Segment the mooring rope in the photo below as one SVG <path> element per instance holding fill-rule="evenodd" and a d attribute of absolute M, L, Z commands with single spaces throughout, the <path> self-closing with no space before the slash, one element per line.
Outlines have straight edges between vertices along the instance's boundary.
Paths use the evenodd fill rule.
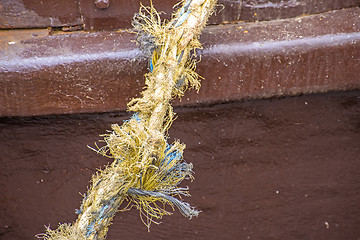
<path fill-rule="evenodd" d="M 167 131 L 175 118 L 170 101 L 175 97 L 181 97 L 187 88 L 194 88 L 198 90 L 200 86 L 199 77 L 195 71 L 195 61 L 193 57 L 196 49 L 202 47 L 198 40 L 201 31 L 213 10 L 216 0 L 185 0 L 180 2 L 181 6 L 173 15 L 172 20 L 163 22 L 153 6 L 147 7 L 141 6 L 139 12 L 134 16 L 133 25 L 137 31 L 137 41 L 140 48 L 149 59 L 149 72 L 145 76 L 146 89 L 142 93 L 142 97 L 131 100 L 127 109 L 135 114 L 121 125 L 112 124 L 112 132 L 103 135 L 106 145 L 95 150 L 100 154 L 115 159 L 110 165 L 94 174 L 91 181 L 91 185 L 83 199 L 80 209 L 76 210 L 78 218 L 74 224 L 61 224 L 55 231 L 48 228 L 46 233 L 37 237 L 49 240 L 78 240 L 82 239 L 91 240 L 105 239 L 110 224 L 116 212 L 124 201 L 128 202 L 127 206 L 119 210 L 126 210 L 135 205 L 139 210 L 141 219 L 149 229 L 151 223 L 171 213 L 164 209 L 166 203 L 174 209 L 175 205 L 184 216 L 191 218 L 198 215 L 199 211 L 175 197 L 189 196 L 188 188 L 177 187 L 185 179 L 192 179 L 192 164 L 186 163 L 183 159 L 183 152 L 185 145 L 176 140 L 171 144 L 167 143 Z"/>

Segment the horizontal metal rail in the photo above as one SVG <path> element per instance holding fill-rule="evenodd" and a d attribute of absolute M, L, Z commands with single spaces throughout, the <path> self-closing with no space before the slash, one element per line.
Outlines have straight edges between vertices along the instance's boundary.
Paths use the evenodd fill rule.
<path fill-rule="evenodd" d="M 197 71 L 204 79 L 200 93 L 190 92 L 179 102 L 174 105 L 204 104 L 240 100 L 246 98 L 259 98 L 341 90 L 360 89 L 360 8 L 350 8 L 291 19 L 213 26 L 207 27 L 201 37 L 204 48 L 198 53 L 202 56 Z M 130 98 L 137 97 L 143 86 L 143 75 L 147 70 L 147 63 L 133 41 L 135 35 L 126 31 L 98 32 L 93 33 L 81 32 L 62 34 L 49 34 L 45 28 L 37 30 L 0 31 L 0 116 L 24 116 L 125 110 Z"/>

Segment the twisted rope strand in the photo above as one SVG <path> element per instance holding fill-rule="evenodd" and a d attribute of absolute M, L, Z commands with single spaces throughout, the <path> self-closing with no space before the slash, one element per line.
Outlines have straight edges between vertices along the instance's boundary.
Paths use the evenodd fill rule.
<path fill-rule="evenodd" d="M 142 93 L 142 97 L 133 99 L 128 105 L 128 110 L 134 112 L 133 116 L 121 126 L 113 124 L 111 133 L 103 135 L 106 145 L 96 151 L 105 156 L 114 158 L 113 162 L 104 169 L 94 174 L 91 181 L 92 183 L 82 202 L 80 209 L 76 210 L 78 218 L 74 224 L 61 224 L 55 231 L 48 228 L 46 234 L 37 236 L 49 240 L 92 240 L 105 239 L 110 224 L 115 214 L 123 201 L 128 200 L 129 204 L 123 210 L 129 209 L 132 205 L 136 206 L 147 219 L 145 223 L 149 229 L 152 218 L 159 219 L 164 215 L 172 214 L 155 204 L 157 202 L 177 207 L 184 216 L 191 218 L 198 215 L 199 211 L 174 197 L 182 195 L 189 196 L 187 188 L 177 187 L 185 179 L 192 179 L 192 165 L 185 162 L 182 157 L 185 145 L 176 141 L 168 145 L 166 132 L 174 119 L 174 115 L 170 101 L 177 96 L 182 96 L 185 90 L 189 87 L 199 88 L 200 84 L 195 70 L 195 62 L 191 58 L 192 52 L 201 46 L 198 40 L 199 35 L 214 7 L 216 0 L 184 0 L 181 7 L 173 16 L 172 20 L 166 23 L 161 21 L 159 15 L 153 7 L 141 7 L 139 13 L 135 15 L 133 23 L 138 32 L 137 40 L 140 48 L 149 59 L 149 73 L 145 75 L 146 88 Z"/>

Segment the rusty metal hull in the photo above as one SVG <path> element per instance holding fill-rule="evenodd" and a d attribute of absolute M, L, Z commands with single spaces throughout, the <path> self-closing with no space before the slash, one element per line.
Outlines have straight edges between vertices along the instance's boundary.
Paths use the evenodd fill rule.
<path fill-rule="evenodd" d="M 145 5 L 149 5 L 151 1 L 129 0 L 109 0 L 108 6 L 104 8 L 100 7 L 95 4 L 96 0 L 64 0 L 60 3 L 56 0 L 39 1 L 37 0 L 0 0 L 0 29 L 6 29 L 59 27 L 80 26 L 86 30 L 92 31 L 101 30 L 114 30 L 127 28 L 131 27 L 131 20 L 134 14 L 138 11 L 141 2 Z M 324 1 L 302 0 L 293 0 L 289 1 L 277 0 L 243 0 L 239 1 L 227 0 L 219 0 L 219 5 L 214 15 L 209 22 L 211 24 L 219 24 L 237 21 L 259 21 L 289 18 L 307 14 L 314 14 L 334 10 L 352 7 L 360 6 L 360 0 L 330 0 Z M 162 17 L 169 18 L 173 10 L 173 5 L 178 2 L 175 0 L 152 0 L 153 4 L 159 11 L 163 12 Z"/>
<path fill-rule="evenodd" d="M 164 218 L 159 226 L 154 225 L 149 234 L 142 223 L 136 210 L 117 214 L 107 239 L 288 239 L 342 240 L 359 238 L 360 203 L 360 148 L 360 17 L 359 0 L 314 1 L 310 0 L 246 0 L 240 1 L 222 0 L 217 12 L 200 38 L 205 47 L 197 52 L 201 59 L 197 70 L 204 79 L 199 93 L 189 92 L 179 101 L 174 102 L 177 118 L 169 131 L 170 141 L 175 138 L 187 143 L 184 158 L 195 165 L 195 182 L 188 182 L 192 196 L 188 201 L 202 211 L 199 217 L 189 221 L 176 212 L 173 216 Z M 112 124 L 128 119 L 130 114 L 125 112 L 127 102 L 140 94 L 144 81 L 143 76 L 148 70 L 146 61 L 134 42 L 135 35 L 129 31 L 131 18 L 139 7 L 140 0 L 112 0 L 99 7 L 91 0 L 38 1 L 34 0 L 0 0 L 0 30 L 0 54 L 0 239 L 18 240 L 33 239 L 34 235 L 45 231 L 44 224 L 55 229 L 59 222 L 73 222 L 76 218 L 75 209 L 79 207 L 82 197 L 77 193 L 86 191 L 91 175 L 110 161 L 89 149 Z M 164 17 L 169 17 L 175 0 L 153 0 L 155 7 L 165 12 Z"/>
<path fill-rule="evenodd" d="M 170 129 L 170 136 L 186 143 L 185 160 L 194 164 L 195 182 L 184 182 L 184 186 L 189 185 L 192 197 L 186 200 L 203 212 L 190 221 L 177 212 L 172 216 L 166 216 L 160 225 L 153 225 L 150 233 L 142 223 L 136 209 L 126 212 L 119 212 L 110 228 L 108 240 L 123 239 L 275 239 L 301 240 L 306 239 L 329 240 L 357 239 L 359 235 L 360 209 L 359 177 L 360 171 L 360 151 L 359 147 L 360 131 L 360 91 L 353 91 L 261 100 L 252 100 L 202 107 L 175 108 L 178 117 Z M 79 208 L 82 198 L 78 192 L 85 193 L 91 174 L 107 164 L 109 160 L 88 149 L 87 145 L 93 146 L 99 135 L 109 129 L 111 123 L 121 122 L 131 116 L 123 112 L 111 113 L 18 118 L 0 118 L 0 214 L 0 239 L 9 240 L 34 239 L 34 235 L 43 232 L 46 224 L 55 229 L 58 223 L 71 222 L 77 218 L 74 209 Z"/>
<path fill-rule="evenodd" d="M 176 101 L 175 105 L 205 104 L 238 100 L 246 98 L 258 98 L 330 91 L 355 89 L 360 87 L 360 8 L 352 8 L 290 19 L 214 26 L 206 28 L 201 38 L 205 48 L 199 52 L 202 56 L 202 60 L 198 65 L 198 71 L 205 79 L 202 83 L 202 88 L 198 94 L 190 92 L 180 102 Z M 126 31 L 89 33 L 83 32 L 49 35 L 47 30 L 2 32 L 0 70 L 0 116 L 20 116 L 125 110 L 129 99 L 138 95 L 143 86 L 143 74 L 147 72 L 147 63 L 133 41 L 135 35 Z"/>

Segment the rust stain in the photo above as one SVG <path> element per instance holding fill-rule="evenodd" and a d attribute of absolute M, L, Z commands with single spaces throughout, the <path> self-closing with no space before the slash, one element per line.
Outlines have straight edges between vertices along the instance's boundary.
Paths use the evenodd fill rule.
<path fill-rule="evenodd" d="M 359 75 L 360 59 L 360 29 L 359 8 L 352 8 L 299 18 L 266 22 L 233 24 L 207 27 L 201 38 L 205 48 L 198 53 L 203 55 L 198 67 L 199 73 L 206 79 L 202 81 L 202 88 L 198 95 L 192 91 L 176 105 L 191 105 L 240 100 L 246 98 L 257 98 L 351 89 L 360 88 Z M 147 62 L 133 41 L 135 34 L 124 31 L 110 32 L 78 32 L 48 35 L 46 30 L 39 30 L 37 38 L 30 32 L 18 32 L 11 38 L 6 31 L 2 32 L 2 44 L 0 64 L 0 115 L 35 115 L 83 112 L 95 112 L 124 110 L 129 99 L 137 96 L 143 86 L 143 74 L 147 72 Z M 67 96 L 78 96 L 81 100 L 74 97 Z"/>
<path fill-rule="evenodd" d="M 357 238 L 360 210 L 357 206 L 360 201 L 359 183 L 360 162 L 359 135 L 360 91 L 352 91 L 263 100 L 251 100 L 193 108 L 175 108 L 178 117 L 171 127 L 169 135 L 178 137 L 187 144 L 184 157 L 194 164 L 196 181 L 189 183 L 192 190 L 191 204 L 203 211 L 202 215 L 190 222 L 178 213 L 170 217 L 165 217 L 160 225 L 156 226 L 149 233 L 141 222 L 137 211 L 119 212 L 110 228 L 107 240 L 124 239 L 248 239 L 295 239 L 340 240 Z M 82 199 L 80 194 L 85 192 L 92 173 L 109 163 L 107 159 L 86 148 L 99 140 L 99 134 L 110 128 L 111 123 L 127 120 L 130 114 L 122 111 L 113 113 L 64 115 L 18 118 L 0 118 L 0 139 L 6 139 L 0 142 L 0 187 L 2 191 L 0 198 L 0 233 L 2 239 L 17 240 L 34 239 L 34 235 L 45 231 L 44 223 L 57 226 L 59 222 L 72 222 L 76 217 L 75 211 Z"/>
<path fill-rule="evenodd" d="M 84 25 L 85 29 L 90 31 L 103 30 L 116 30 L 122 28 L 131 28 L 131 20 L 134 14 L 138 11 L 140 4 L 140 0 L 129 1 L 125 0 L 112 1 L 109 5 L 104 1 L 99 1 L 100 3 L 104 2 L 107 8 L 98 8 L 93 0 L 81 0 L 77 1 L 69 0 L 62 1 L 60 5 L 58 0 L 37 1 L 39 0 L 2 0 L 0 11 L 0 29 L 11 28 L 67 27 L 71 26 Z M 245 0 L 240 1 L 226 0 L 220 0 L 219 5 L 214 16 L 209 20 L 209 24 L 213 24 L 232 23 L 240 21 L 256 21 L 282 19 L 319 13 L 333 10 L 360 6 L 360 0 L 347 0 L 321 1 L 299 0 L 276 1 L 270 0 L 253 1 Z M 176 0 L 159 0 L 153 2 L 157 9 L 164 12 L 164 18 L 170 17 L 172 11 L 172 7 L 176 2 Z M 144 2 L 144 4 L 149 4 L 149 2 Z"/>

